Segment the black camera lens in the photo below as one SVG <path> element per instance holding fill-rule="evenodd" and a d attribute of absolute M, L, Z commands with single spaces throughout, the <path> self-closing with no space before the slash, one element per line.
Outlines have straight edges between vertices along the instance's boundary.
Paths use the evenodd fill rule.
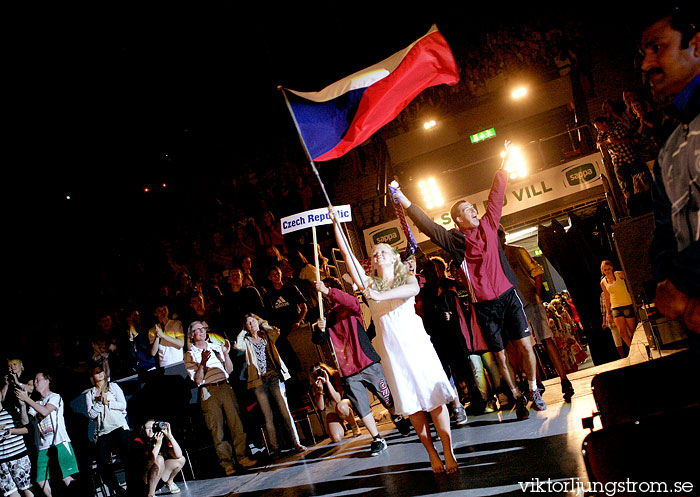
<path fill-rule="evenodd" d="M 153 433 L 164 432 L 167 428 L 167 423 L 162 421 L 155 421 L 154 423 L 153 421 L 152 429 Z"/>
<path fill-rule="evenodd" d="M 320 378 L 324 376 L 323 371 L 320 367 L 319 369 L 314 370 L 313 375 L 314 378 Z"/>

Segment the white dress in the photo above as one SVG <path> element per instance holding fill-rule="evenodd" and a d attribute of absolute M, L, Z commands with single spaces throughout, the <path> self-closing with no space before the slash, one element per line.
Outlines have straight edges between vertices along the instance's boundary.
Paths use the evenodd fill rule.
<path fill-rule="evenodd" d="M 415 298 L 405 299 L 393 299 L 380 302 L 369 300 L 369 306 L 377 333 L 374 345 L 381 358 L 381 362 L 395 404 L 395 414 L 407 415 L 422 411 L 430 411 L 442 405 L 452 402 L 457 396 L 446 375 L 428 334 L 424 328 L 422 320 L 415 312 Z"/>

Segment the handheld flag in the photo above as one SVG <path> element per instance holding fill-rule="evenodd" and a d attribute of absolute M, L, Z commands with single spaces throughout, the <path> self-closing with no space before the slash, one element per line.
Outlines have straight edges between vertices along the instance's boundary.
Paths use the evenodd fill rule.
<path fill-rule="evenodd" d="M 317 92 L 302 92 L 289 90 L 288 100 L 300 134 L 312 161 L 325 161 L 338 158 L 368 139 L 380 128 L 393 119 L 424 89 L 441 84 L 455 85 L 459 80 L 459 72 L 454 58 L 446 41 L 434 24 L 428 33 L 403 50 L 370 67 L 355 73 Z"/>
<path fill-rule="evenodd" d="M 407 239 L 407 244 L 406 251 L 407 255 L 412 255 L 416 253 L 418 245 L 406 220 L 404 210 L 399 201 L 395 196 L 396 190 L 391 184 L 388 185 L 393 202 L 394 209 L 402 227 L 403 232 Z"/>

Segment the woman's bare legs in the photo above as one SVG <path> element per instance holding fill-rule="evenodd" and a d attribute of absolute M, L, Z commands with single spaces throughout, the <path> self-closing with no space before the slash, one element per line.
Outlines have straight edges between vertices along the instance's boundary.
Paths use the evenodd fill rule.
<path fill-rule="evenodd" d="M 628 329 L 628 324 L 627 320 L 624 316 L 614 317 L 614 321 L 623 340 L 629 349 L 631 345 L 632 336 L 634 332 L 634 327 L 631 328 L 631 333 Z"/>
<path fill-rule="evenodd" d="M 164 461 L 163 470 L 160 476 L 160 478 L 168 484 L 172 484 L 176 476 L 185 464 L 186 460 L 184 456 L 178 458 L 168 459 Z"/>
<path fill-rule="evenodd" d="M 429 412 L 431 417 L 431 418 L 442 443 L 446 470 L 447 474 L 455 473 L 458 469 L 458 464 L 454 455 L 451 439 L 451 433 L 449 413 L 445 405 L 443 405 Z"/>
<path fill-rule="evenodd" d="M 408 416 L 421 442 L 424 446 L 429 456 L 432 469 L 435 474 L 445 472 L 444 465 L 437 452 L 432 441 L 428 422 L 428 418 L 425 412 L 421 411 Z M 449 413 L 448 415 L 448 424 L 449 422 Z"/>
<path fill-rule="evenodd" d="M 155 496 L 156 487 L 164 469 L 164 460 L 162 456 L 158 455 L 153 463 L 148 467 L 144 476 L 145 481 L 148 486 L 148 497 Z"/>

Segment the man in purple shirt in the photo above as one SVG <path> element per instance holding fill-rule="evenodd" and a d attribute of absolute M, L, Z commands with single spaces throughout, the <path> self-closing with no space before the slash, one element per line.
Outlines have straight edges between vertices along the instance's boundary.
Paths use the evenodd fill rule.
<path fill-rule="evenodd" d="M 459 276 L 469 293 L 478 322 L 491 351 L 496 355 L 499 372 L 510 388 L 516 403 L 516 414 L 518 419 L 525 419 L 529 416 L 527 405 L 531 399 L 533 409 L 542 411 L 547 408 L 536 385 L 536 358 L 532 347 L 528 322 L 520 299 L 512 281 L 507 277 L 504 268 L 511 272 L 498 239 L 498 229 L 501 217 L 507 179 L 507 173 L 504 168 L 507 154 L 494 178 L 489 195 L 485 214 L 479 219 L 476 207 L 462 199 L 452 206 L 450 213 L 456 227 L 448 231 L 430 219 L 419 207 L 414 204 L 397 188 L 396 197 L 419 229 L 435 243 L 449 253 L 460 269 Z M 505 343 L 509 340 L 514 343 L 523 360 L 530 391 L 525 396 L 520 392 L 508 366 L 508 359 L 505 352 Z"/>

